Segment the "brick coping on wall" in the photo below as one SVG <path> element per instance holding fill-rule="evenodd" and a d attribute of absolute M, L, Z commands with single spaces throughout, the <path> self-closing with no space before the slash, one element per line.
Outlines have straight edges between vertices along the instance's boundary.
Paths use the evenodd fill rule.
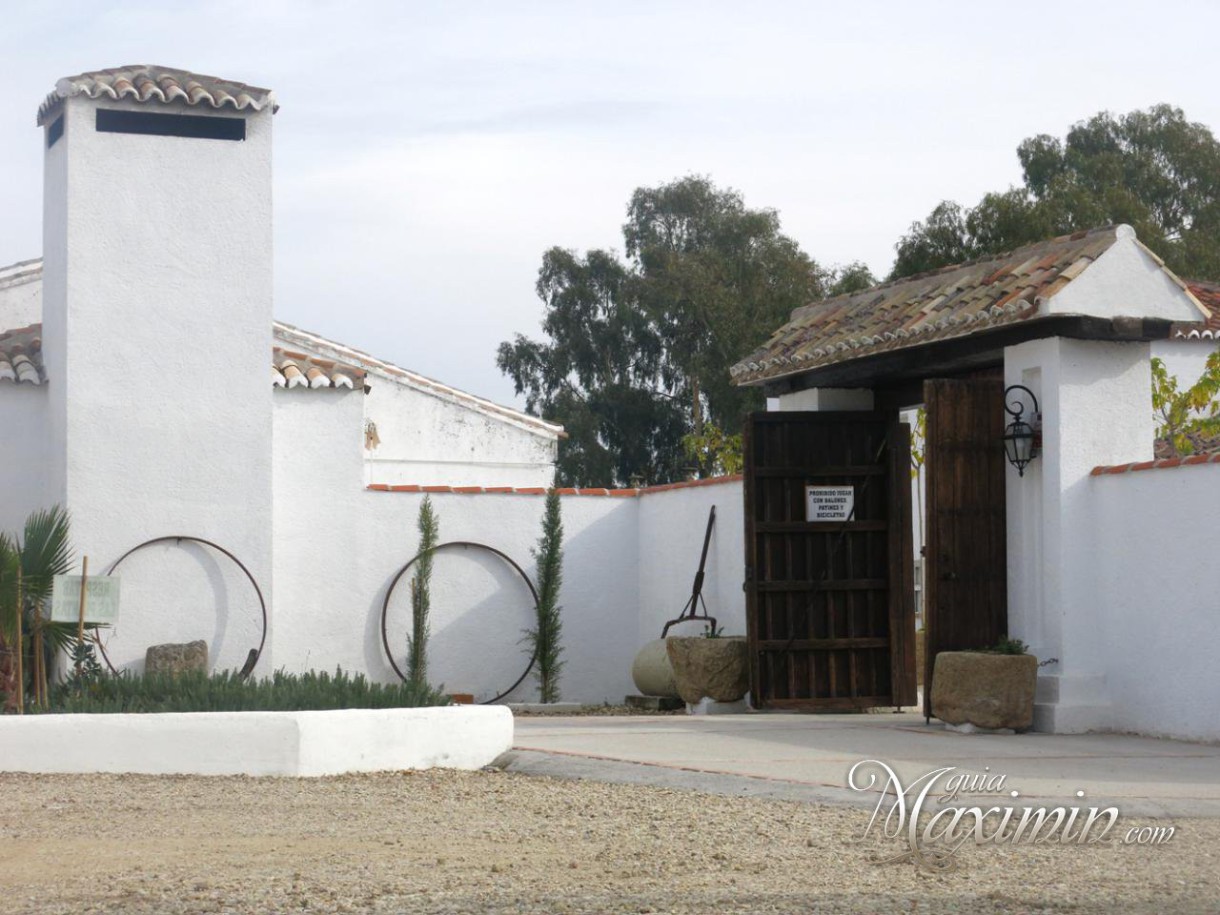
<path fill-rule="evenodd" d="M 741 473 L 718 477 L 636 488 L 615 489 L 597 488 L 561 488 L 557 490 L 558 494 L 566 496 L 601 496 L 630 498 L 674 490 L 732 483 L 742 481 Z M 548 490 L 544 487 L 492 487 L 373 483 L 366 487 L 369 491 L 386 492 L 476 494 L 544 495 Z"/>
<path fill-rule="evenodd" d="M 1174 468 L 1184 466 L 1208 464 L 1220 464 L 1220 453 L 1193 455 L 1182 457 L 1095 467 L 1091 472 L 1092 476 L 1127 473 L 1148 470 Z"/>

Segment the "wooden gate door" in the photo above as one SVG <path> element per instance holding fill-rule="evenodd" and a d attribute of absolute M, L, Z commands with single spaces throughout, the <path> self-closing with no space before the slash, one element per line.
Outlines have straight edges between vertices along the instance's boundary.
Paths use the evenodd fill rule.
<path fill-rule="evenodd" d="M 754 705 L 809 710 L 914 704 L 916 700 L 909 428 L 885 413 L 772 412 L 754 414 L 746 424 L 744 488 L 748 641 L 751 659 L 751 691 Z"/>
<path fill-rule="evenodd" d="M 924 714 L 930 716 L 932 674 L 937 651 L 988 648 L 1007 632 L 1006 585 L 1006 537 L 1003 381 L 995 378 L 957 380 L 935 379 L 924 382 L 926 421 L 926 457 L 925 628 Z"/>

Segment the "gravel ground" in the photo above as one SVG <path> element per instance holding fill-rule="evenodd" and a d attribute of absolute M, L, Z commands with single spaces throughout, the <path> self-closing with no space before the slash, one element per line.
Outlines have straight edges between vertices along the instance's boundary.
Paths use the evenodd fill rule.
<path fill-rule="evenodd" d="M 870 813 L 853 808 L 719 797 L 673 790 L 534 778 L 493 771 L 471 773 L 431 771 L 317 779 L 0 775 L 0 913 L 371 912 L 489 913 L 1042 912 L 1220 912 L 1220 820 L 1180 820 L 1172 842 L 1155 848 L 1122 845 L 964 849 L 956 873 L 928 875 L 907 864 L 876 865 L 869 859 L 898 848 L 861 835 Z"/>

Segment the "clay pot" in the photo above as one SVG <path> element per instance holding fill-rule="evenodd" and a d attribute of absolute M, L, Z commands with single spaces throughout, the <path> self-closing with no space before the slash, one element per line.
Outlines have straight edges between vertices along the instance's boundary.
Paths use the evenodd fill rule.
<path fill-rule="evenodd" d="M 678 692 L 671 663 L 666 649 L 666 640 L 658 639 L 648 643 L 637 653 L 632 666 L 632 679 L 641 695 L 668 698 L 678 698 Z"/>

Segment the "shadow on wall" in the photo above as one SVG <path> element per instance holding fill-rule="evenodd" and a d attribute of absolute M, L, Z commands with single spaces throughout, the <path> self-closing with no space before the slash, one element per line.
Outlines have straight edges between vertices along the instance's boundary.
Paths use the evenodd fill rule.
<path fill-rule="evenodd" d="M 430 635 L 428 646 L 428 680 L 450 692 L 473 693 L 477 702 L 491 699 L 508 689 L 521 676 L 530 660 L 529 648 L 522 642 L 524 631 L 533 624 L 533 602 L 528 588 L 514 569 L 497 556 L 475 548 L 448 547 L 436 554 L 431 586 Z M 411 589 L 412 569 L 402 576 L 394 589 L 387 615 L 387 635 L 398 665 L 405 671 L 408 637 L 412 632 Z M 395 677 L 385 658 L 381 644 L 380 616 L 384 590 L 375 612 L 376 666 L 370 662 L 370 671 L 383 666 L 388 677 Z M 527 691 L 528 678 L 517 691 Z M 530 575 L 534 577 L 528 563 L 521 563 Z"/>
<path fill-rule="evenodd" d="M 208 644 L 210 668 L 241 670 L 249 650 L 258 646 L 261 633 L 261 617 L 257 595 L 241 571 L 226 558 L 197 543 L 163 543 L 147 547 L 125 559 L 115 574 L 121 579 L 120 613 L 118 625 L 100 636 L 107 654 L 117 669 L 143 672 L 146 649 L 156 644 L 204 639 Z"/>
<path fill-rule="evenodd" d="M 638 571 L 636 567 L 634 504 L 625 500 L 605 515 L 580 514 L 594 506 L 580 506 L 578 496 L 564 499 L 565 527 L 570 532 L 564 541 L 563 638 L 565 667 L 560 682 L 563 700 L 588 702 L 619 701 L 632 690 L 630 675 L 639 623 Z M 471 692 L 479 699 L 489 699 L 510 686 L 521 674 L 530 658 L 521 636 L 534 620 L 533 600 L 514 570 L 492 554 L 447 549 L 437 556 L 432 586 L 432 635 L 429 656 L 429 679 L 452 692 Z M 369 604 L 363 655 L 370 678 L 387 681 L 396 676 L 385 658 L 381 643 L 380 612 L 395 566 Z M 396 586 L 387 616 L 387 633 L 399 664 L 403 667 L 410 624 L 409 572 Z M 540 528 L 531 523 L 529 539 L 488 537 L 486 543 L 512 556 L 536 584 L 537 574 L 530 548 L 535 546 Z M 532 673 L 505 701 L 536 701 L 538 688 Z M 529 511 L 541 509 L 541 499 Z M 446 539 L 442 514 L 442 540 Z"/>

